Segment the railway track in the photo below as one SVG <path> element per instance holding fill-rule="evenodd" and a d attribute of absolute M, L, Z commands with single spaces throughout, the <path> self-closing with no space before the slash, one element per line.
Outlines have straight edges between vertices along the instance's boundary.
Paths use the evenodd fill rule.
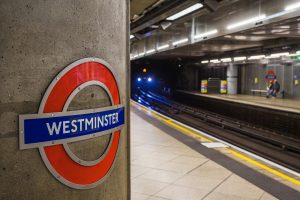
<path fill-rule="evenodd" d="M 135 94 L 134 99 L 143 104 L 161 113 L 197 129 L 208 133 L 213 136 L 247 150 L 298 172 L 300 172 L 300 140 L 296 138 L 288 137 L 279 133 L 245 122 L 196 108 L 173 101 L 165 97 L 150 92 L 140 91 L 140 94 Z"/>

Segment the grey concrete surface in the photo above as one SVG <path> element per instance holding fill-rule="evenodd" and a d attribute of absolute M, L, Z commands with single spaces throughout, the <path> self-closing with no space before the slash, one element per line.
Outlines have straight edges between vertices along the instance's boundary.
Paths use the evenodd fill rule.
<path fill-rule="evenodd" d="M 116 200 L 129 199 L 129 164 L 128 160 L 129 154 L 128 136 L 127 125 L 123 129 L 120 141 L 120 148 L 114 168 L 110 176 L 105 182 L 93 189 L 85 190 L 72 189 L 62 184 L 53 177 L 45 166 L 37 149 L 19 150 L 18 143 L 18 114 L 24 114 L 37 113 L 40 102 L 49 84 L 56 75 L 69 64 L 81 58 L 88 57 L 98 57 L 108 62 L 115 69 L 120 81 L 121 100 L 124 105 L 128 105 L 128 90 L 126 82 L 128 71 L 128 1 L 118 0 L 111 1 L 101 0 L 26 0 L 22 1 L 16 0 L 0 0 L 0 7 L 0 129 L 0 199 L 45 199 L 87 199 Z M 72 149 L 77 152 L 80 157 L 92 158 L 100 152 L 96 145 L 89 142 L 84 142 L 78 145 L 72 145 Z M 83 101 L 74 106 L 78 109 L 98 105 Z M 107 142 L 103 141 L 95 141 L 103 148 Z M 96 99 L 103 103 L 103 96 L 94 95 Z M 93 151 L 90 155 L 86 155 L 88 151 Z M 90 89 L 92 93 L 98 91 Z"/>
<path fill-rule="evenodd" d="M 227 94 L 237 94 L 238 76 L 238 67 L 237 65 L 229 64 L 227 70 Z"/>

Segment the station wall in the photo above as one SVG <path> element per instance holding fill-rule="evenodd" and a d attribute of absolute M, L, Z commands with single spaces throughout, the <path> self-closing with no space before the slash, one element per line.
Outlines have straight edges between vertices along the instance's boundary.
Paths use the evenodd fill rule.
<path fill-rule="evenodd" d="M 242 94 L 252 95 L 252 90 L 266 90 L 269 82 L 269 81 L 273 79 L 267 79 L 267 75 L 268 76 L 276 75 L 273 77 L 276 78 L 280 84 L 280 92 L 284 91 L 284 97 L 289 98 L 300 99 L 300 62 L 298 61 L 284 63 L 280 61 L 267 64 L 263 64 L 259 61 L 254 63 L 238 64 L 234 64 L 238 70 L 237 93 Z M 220 80 L 226 80 L 226 71 L 228 71 L 228 65 L 226 64 L 216 66 L 202 66 L 195 68 L 195 72 L 198 76 L 198 82 L 197 80 L 196 90 L 200 90 L 200 86 L 201 80 L 206 80 L 212 78 Z M 230 83 L 228 82 L 228 88 Z"/>
<path fill-rule="evenodd" d="M 283 63 L 277 62 L 281 64 L 274 63 L 264 64 L 257 63 L 247 64 L 240 65 L 241 71 L 241 94 L 252 94 L 251 90 L 254 89 L 262 90 L 266 90 L 268 83 L 266 76 L 273 73 L 275 74 L 277 79 L 281 86 L 281 91 L 284 91 L 286 98 L 300 98 L 300 86 L 299 82 L 300 76 L 300 62 L 287 63 Z"/>

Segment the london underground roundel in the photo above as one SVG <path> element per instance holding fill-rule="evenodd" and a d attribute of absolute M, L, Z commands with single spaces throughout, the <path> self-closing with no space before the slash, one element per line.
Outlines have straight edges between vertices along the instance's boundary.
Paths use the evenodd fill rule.
<path fill-rule="evenodd" d="M 94 58 L 84 58 L 71 64 L 58 74 L 48 88 L 44 96 L 40 105 L 38 114 L 19 115 L 19 139 L 20 149 L 39 148 L 42 159 L 52 175 L 64 184 L 72 188 L 81 189 L 87 189 L 95 187 L 101 183 L 110 173 L 113 167 L 118 149 L 121 130 L 125 120 L 125 112 L 124 107 L 121 103 L 119 89 L 116 76 L 113 72 L 109 64 L 100 59 Z M 110 98 L 111 106 L 101 108 L 75 111 L 67 111 L 69 105 L 78 92 L 87 87 L 94 85 L 98 86 L 104 89 Z M 109 143 L 103 155 L 95 160 L 91 161 L 85 161 L 76 156 L 69 147 L 67 143 L 100 137 L 107 134 L 111 134 Z"/>

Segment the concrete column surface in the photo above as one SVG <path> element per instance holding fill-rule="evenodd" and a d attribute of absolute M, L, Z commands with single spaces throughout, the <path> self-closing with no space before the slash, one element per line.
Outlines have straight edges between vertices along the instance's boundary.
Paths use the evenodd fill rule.
<path fill-rule="evenodd" d="M 238 82 L 238 66 L 233 64 L 229 64 L 229 66 L 227 68 L 227 83 L 228 81 L 227 88 L 227 94 L 237 94 Z"/>
<path fill-rule="evenodd" d="M 59 182 L 47 169 L 37 149 L 19 150 L 18 118 L 19 114 L 36 114 L 43 96 L 50 83 L 59 72 L 71 63 L 79 59 L 87 57 L 95 57 L 103 59 L 111 65 L 118 76 L 122 104 L 126 105 L 126 109 L 128 112 L 128 89 L 127 85 L 128 67 L 128 0 L 45 0 L 0 0 L 0 7 L 0 129 L 0 199 L 6 200 L 15 199 L 45 200 L 50 199 L 81 199 L 118 200 L 129 199 L 130 190 L 129 173 L 129 144 L 128 119 L 126 114 L 126 122 L 121 133 L 120 144 L 115 164 L 111 174 L 103 183 L 92 189 L 80 190 L 71 188 Z M 98 87 L 90 87 L 76 96 L 70 106 L 70 110 L 94 108 L 110 105 L 107 94 Z M 92 142 L 82 141 L 70 144 L 70 149 L 80 158 L 93 160 L 102 154 L 109 140 L 109 135 L 102 140 L 98 139 Z"/>

